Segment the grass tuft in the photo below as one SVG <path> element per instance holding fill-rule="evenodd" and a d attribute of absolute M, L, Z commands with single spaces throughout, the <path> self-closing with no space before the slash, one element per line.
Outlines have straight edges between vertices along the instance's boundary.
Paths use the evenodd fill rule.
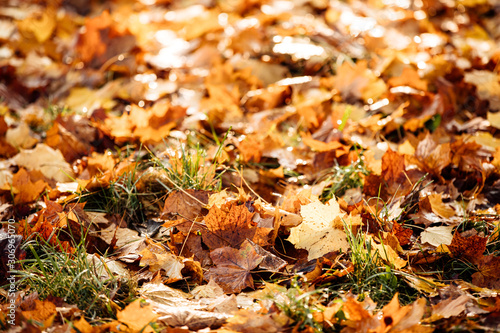
<path fill-rule="evenodd" d="M 291 286 L 287 291 L 285 300 L 281 302 L 275 302 L 276 306 L 291 320 L 290 326 L 294 327 L 293 331 L 301 331 L 306 329 L 313 332 L 323 332 L 323 325 L 317 321 L 314 316 L 315 313 L 324 311 L 316 304 L 319 304 L 318 299 L 313 295 L 318 294 L 322 294 L 325 290 L 318 289 L 306 292 L 299 285 L 296 278 L 291 281 Z"/>
<path fill-rule="evenodd" d="M 104 258 L 100 258 L 100 262 L 92 261 L 86 252 L 84 236 L 79 243 L 75 244 L 73 253 L 59 252 L 60 244 L 55 246 L 40 237 L 38 237 L 23 244 L 23 248 L 27 253 L 27 258 L 20 261 L 21 267 L 20 271 L 15 272 L 19 279 L 19 284 L 24 287 L 29 287 L 29 291 L 37 291 L 41 300 L 49 296 L 59 297 L 69 304 L 76 304 L 85 314 L 86 318 L 95 319 L 101 317 L 114 317 L 117 308 L 121 308 L 131 301 L 134 295 L 135 285 L 134 281 L 114 276 L 104 262 Z"/>
<path fill-rule="evenodd" d="M 182 189 L 184 190 L 188 189 L 214 191 L 220 191 L 221 187 L 220 178 L 223 174 L 217 171 L 220 164 L 219 159 L 222 153 L 225 142 L 229 133 L 229 130 L 222 140 L 216 140 L 218 147 L 213 159 L 213 164 L 207 160 L 207 155 L 206 150 L 201 147 L 198 142 L 194 147 L 186 149 L 186 145 L 180 145 L 179 149 L 175 150 L 171 149 L 167 152 L 168 157 L 168 161 L 164 162 L 155 156 L 152 159 L 155 165 L 159 167 L 166 172 L 169 182 L 161 184 L 169 191 Z"/>
<path fill-rule="evenodd" d="M 320 181 L 326 181 L 328 185 L 324 189 L 320 197 L 321 201 L 329 201 L 333 196 L 338 197 L 343 196 L 348 189 L 357 188 L 361 188 L 363 185 L 363 175 L 368 175 L 369 171 L 365 167 L 363 159 L 361 158 L 347 166 L 341 166 L 336 163 L 324 176 L 320 178 Z"/>
<path fill-rule="evenodd" d="M 137 186 L 141 178 L 137 176 L 137 166 L 132 171 L 126 172 L 110 182 L 108 187 L 104 187 L 98 191 L 79 195 L 79 200 L 86 203 L 85 210 L 99 212 L 115 214 L 121 215 L 126 221 L 133 222 L 138 222 L 144 219 L 143 201 L 141 199 L 142 196 L 150 195 L 150 193 L 140 193 Z"/>
<path fill-rule="evenodd" d="M 406 304 L 410 303 L 416 298 L 417 292 L 412 288 L 401 278 L 408 273 L 396 270 L 391 265 L 383 264 L 381 256 L 377 250 L 372 249 L 371 243 L 363 232 L 359 231 L 355 233 L 349 228 L 345 226 L 345 229 L 350 247 L 348 254 L 350 260 L 353 266 L 353 270 L 343 279 L 334 285 L 328 287 L 334 296 L 340 296 L 341 292 L 351 291 L 354 294 L 358 295 L 358 299 L 363 300 L 366 294 L 381 307 L 389 302 L 398 291 L 401 303 Z"/>

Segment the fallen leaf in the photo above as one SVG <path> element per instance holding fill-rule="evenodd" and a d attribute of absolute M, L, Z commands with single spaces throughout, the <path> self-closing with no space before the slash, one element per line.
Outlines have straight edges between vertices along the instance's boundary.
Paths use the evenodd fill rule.
<path fill-rule="evenodd" d="M 38 141 L 37 139 L 32 136 L 32 132 L 27 124 L 23 122 L 23 123 L 19 124 L 16 128 L 10 128 L 6 130 L 5 137 L 5 142 L 16 148 L 21 148 L 28 149 L 33 147 Z"/>
<path fill-rule="evenodd" d="M 136 139 L 143 143 L 155 143 L 160 142 L 169 134 L 172 129 L 176 127 L 186 114 L 186 108 L 176 105 L 172 105 L 167 101 L 163 100 L 154 104 L 153 107 L 146 109 L 133 104 L 129 113 L 122 114 L 120 117 L 115 116 L 111 116 L 104 121 L 104 126 L 114 138 L 120 142 L 125 142 L 131 139 Z"/>
<path fill-rule="evenodd" d="M 297 227 L 291 228 L 288 240 L 297 248 L 309 250 L 308 260 L 318 258 L 329 252 L 340 250 L 346 251 L 349 247 L 343 224 L 342 219 L 346 217 L 346 223 L 350 226 L 357 223 L 350 223 L 345 213 L 341 211 L 339 205 L 335 199 L 332 199 L 325 204 L 317 200 L 301 207 L 301 214 L 303 218 L 303 222 Z"/>
<path fill-rule="evenodd" d="M 274 229 L 272 228 L 259 228 L 252 220 L 255 213 L 249 211 L 246 204 L 240 204 L 236 201 L 231 201 L 224 204 L 219 209 L 216 204 L 210 208 L 209 213 L 205 216 L 206 230 L 202 230 L 203 242 L 212 250 L 218 248 L 228 246 L 236 248 L 245 240 L 249 239 L 260 245 L 268 245 L 269 235 Z"/>
<path fill-rule="evenodd" d="M 413 231 L 409 228 L 404 228 L 403 226 L 396 222 L 394 222 L 392 232 L 394 236 L 396 236 L 401 246 L 403 246 L 407 245 L 411 243 L 411 239 L 410 239 L 413 233 Z"/>
<path fill-rule="evenodd" d="M 420 76 L 416 70 L 410 67 L 404 67 L 400 77 L 393 77 L 388 80 L 387 84 L 393 87 L 400 86 L 409 86 L 423 91 L 427 91 L 427 81 L 420 78 Z"/>
<path fill-rule="evenodd" d="M 434 193 L 432 194 L 431 194 L 427 197 L 431 206 L 432 211 L 439 216 L 443 218 L 449 218 L 455 215 L 455 210 L 451 207 L 448 205 L 443 203 L 442 201 L 442 197 L 440 194 Z"/>
<path fill-rule="evenodd" d="M 500 110 L 500 83 L 498 77 L 498 73 L 492 72 L 485 70 L 473 70 L 465 74 L 464 81 L 476 85 L 478 92 L 479 98 L 490 101 L 490 107 L 494 110 Z"/>
<path fill-rule="evenodd" d="M 38 199 L 43 192 L 47 190 L 50 190 L 50 186 L 44 180 L 40 179 L 34 182 L 32 181 L 29 173 L 23 167 L 12 177 L 12 183 L 13 193 L 15 193 L 14 202 L 16 204 L 26 204 L 31 203 Z"/>
<path fill-rule="evenodd" d="M 421 243 L 427 243 L 436 247 L 438 247 L 443 244 L 446 245 L 451 245 L 453 237 L 452 233 L 453 227 L 451 226 L 440 226 L 436 227 L 427 227 L 421 234 Z"/>
<path fill-rule="evenodd" d="M 31 320 L 35 322 L 40 323 L 40 327 L 45 328 L 51 327 L 54 320 L 57 314 L 56 308 L 55 304 L 48 300 L 42 301 L 38 299 L 34 301 L 34 309 L 27 311 L 22 311 L 22 316 L 27 320 Z"/>
<path fill-rule="evenodd" d="M 328 151 L 340 149 L 340 148 L 344 149 L 347 148 L 338 141 L 324 142 L 317 140 L 313 139 L 311 135 L 307 133 L 302 133 L 301 135 L 303 143 L 312 149 L 313 151 L 322 152 L 326 152 Z"/>
<path fill-rule="evenodd" d="M 140 266 L 148 266 L 151 272 L 156 272 L 160 270 L 163 270 L 168 282 L 174 282 L 183 279 L 181 272 L 184 267 L 184 264 L 180 258 L 173 254 L 167 251 L 161 244 L 150 241 L 146 248 L 139 252 L 138 254 L 142 256 L 140 262 Z"/>
<path fill-rule="evenodd" d="M 200 298 L 215 298 L 224 295 L 224 291 L 223 290 L 215 281 L 211 279 L 206 285 L 201 285 L 194 288 L 190 293 L 192 295 L 197 299 Z"/>
<path fill-rule="evenodd" d="M 464 258 L 469 260 L 473 262 L 477 260 L 482 257 L 482 255 L 486 249 L 487 237 L 482 237 L 477 235 L 463 236 L 457 229 L 454 234 L 450 245 L 447 246 L 453 256 L 457 258 Z"/>
<path fill-rule="evenodd" d="M 72 324 L 79 332 L 84 333 L 94 333 L 94 327 L 87 322 L 83 316 L 78 320 L 72 322 Z"/>
<path fill-rule="evenodd" d="M 50 8 L 40 13 L 35 13 L 31 15 L 27 18 L 19 22 L 18 25 L 20 32 L 28 38 L 34 36 L 38 43 L 44 43 L 50 38 L 56 27 L 56 14 L 54 8 Z"/>
<path fill-rule="evenodd" d="M 242 161 L 246 163 L 250 162 L 259 163 L 262 157 L 264 146 L 260 135 L 249 135 L 238 145 L 238 149 L 241 154 Z"/>
<path fill-rule="evenodd" d="M 80 35 L 76 45 L 76 53 L 81 60 L 86 63 L 95 68 L 99 68 L 110 59 L 121 54 L 124 54 L 132 50 L 136 43 L 135 37 L 128 32 L 127 29 L 119 28 L 118 24 L 114 24 L 113 19 L 108 10 L 104 10 L 99 16 L 85 19 L 85 29 Z"/>
<path fill-rule="evenodd" d="M 450 298 L 443 300 L 437 304 L 432 306 L 432 317 L 427 320 L 431 321 L 436 320 L 443 318 L 448 318 L 457 316 L 464 312 L 466 304 L 473 298 L 469 295 L 465 294 L 454 298 Z"/>
<path fill-rule="evenodd" d="M 500 288 L 500 257 L 493 255 L 485 255 L 477 258 L 474 262 L 477 266 L 478 271 L 472 274 L 472 283 L 477 286 L 491 289 L 495 290 Z"/>
<path fill-rule="evenodd" d="M 381 95 L 387 91 L 387 86 L 382 80 L 377 78 L 368 68 L 368 63 L 364 59 L 353 64 L 348 61 L 343 62 L 341 66 L 337 70 L 337 75 L 335 79 L 334 87 L 340 92 L 344 101 L 349 101 L 353 98 L 366 100 L 370 99 L 374 100 L 378 99 Z"/>
<path fill-rule="evenodd" d="M 246 242 L 249 242 L 253 247 L 257 254 L 263 257 L 262 261 L 259 265 L 259 268 L 273 272 L 278 272 L 286 266 L 287 262 L 261 247 L 250 240 L 247 239 Z"/>
<path fill-rule="evenodd" d="M 277 332 L 281 332 L 283 328 L 278 321 L 272 318 L 270 314 L 261 314 L 245 309 L 241 309 L 232 317 L 227 320 L 227 324 L 224 325 L 224 328 L 226 328 L 231 332 L 242 332 L 246 333 L 257 332 L 266 332 L 270 333 Z"/>
<path fill-rule="evenodd" d="M 29 171 L 36 170 L 40 171 L 44 176 L 50 179 L 53 179 L 59 182 L 68 182 L 72 181 L 73 173 L 71 166 L 65 160 L 61 152 L 50 147 L 40 142 L 34 149 L 27 150 L 23 150 L 11 160 L 20 167 L 24 167 Z"/>
<path fill-rule="evenodd" d="M 90 153 L 91 147 L 90 145 L 86 144 L 76 137 L 57 122 L 55 122 L 51 129 L 48 130 L 46 134 L 47 136 L 45 143 L 49 146 L 56 150 L 60 151 L 64 157 L 67 162 L 72 162 L 81 157 L 86 156 Z"/>
<path fill-rule="evenodd" d="M 424 140 L 420 141 L 416 149 L 415 153 L 415 157 L 423 164 L 425 171 L 430 173 L 436 176 L 440 179 L 443 180 L 441 173 L 442 170 L 451 163 L 451 148 L 449 143 L 439 144 L 434 140 L 430 134 L 427 134 Z"/>
<path fill-rule="evenodd" d="M 382 311 L 381 325 L 377 331 L 378 332 L 389 332 L 387 331 L 399 332 L 407 330 L 412 331 L 418 330 L 420 333 L 421 324 L 420 322 L 425 313 L 426 307 L 426 300 L 423 298 L 417 299 L 414 303 L 401 307 L 398 299 L 399 295 L 396 293 L 390 303 L 385 306 Z"/>
<path fill-rule="evenodd" d="M 131 331 L 136 332 L 154 332 L 153 328 L 148 325 L 156 320 L 160 316 L 153 312 L 153 307 L 149 304 L 140 299 L 138 299 L 126 306 L 124 310 L 118 312 L 116 316 L 118 321 L 126 325 Z"/>
<path fill-rule="evenodd" d="M 346 318 L 345 322 L 346 326 L 343 331 L 351 333 L 360 332 L 368 332 L 376 330 L 380 325 L 379 320 L 371 313 L 367 310 L 365 304 L 361 303 L 356 300 L 352 297 L 347 297 L 347 300 L 343 304 L 341 309 L 344 313 Z"/>
<path fill-rule="evenodd" d="M 407 265 L 407 261 L 399 257 L 399 256 L 395 250 L 387 244 L 379 244 L 375 242 L 371 236 L 368 236 L 371 244 L 371 248 L 375 254 L 377 251 L 381 259 L 393 265 L 397 269 L 401 269 Z"/>
<path fill-rule="evenodd" d="M 262 261 L 263 257 L 258 254 L 249 242 L 244 242 L 239 250 L 229 247 L 224 247 L 213 250 L 210 255 L 216 267 L 209 270 L 205 275 L 205 279 L 209 280 L 212 279 L 223 288 L 224 292 L 229 293 L 238 293 L 247 287 L 254 288 L 253 279 L 251 275 L 251 270 L 255 269 Z"/>
<path fill-rule="evenodd" d="M 169 215 L 173 217 L 178 216 L 187 220 L 193 220 L 200 215 L 203 207 L 208 203 L 208 199 L 211 193 L 208 191 L 194 190 L 188 189 L 181 191 L 174 191 L 170 193 L 165 201 L 161 216 L 164 218 Z"/>
<path fill-rule="evenodd" d="M 170 306 L 181 306 L 187 304 L 191 296 L 188 294 L 179 290 L 170 287 L 163 284 L 163 283 L 148 282 L 143 284 L 139 290 L 139 294 L 144 297 L 155 302 Z"/>
<path fill-rule="evenodd" d="M 231 315 L 227 313 L 216 313 L 207 311 L 210 304 L 220 296 L 225 296 L 221 288 L 216 285 L 219 290 L 215 293 L 203 294 L 209 288 L 213 288 L 214 282 L 207 285 L 197 287 L 189 294 L 183 292 L 179 290 L 171 288 L 161 283 L 152 283 L 145 283 L 139 290 L 139 294 L 150 302 L 154 312 L 159 315 L 157 322 L 163 324 L 173 327 L 179 327 L 186 326 L 193 330 L 198 330 L 207 327 L 219 326 L 225 322 Z M 196 297 L 197 293 L 194 293 L 197 289 L 200 293 L 201 297 Z"/>
<path fill-rule="evenodd" d="M 389 193 L 392 194 L 405 195 L 412 187 L 409 181 L 405 171 L 405 159 L 404 155 L 402 155 L 390 149 L 389 148 L 382 158 L 382 177 L 386 184 Z"/>

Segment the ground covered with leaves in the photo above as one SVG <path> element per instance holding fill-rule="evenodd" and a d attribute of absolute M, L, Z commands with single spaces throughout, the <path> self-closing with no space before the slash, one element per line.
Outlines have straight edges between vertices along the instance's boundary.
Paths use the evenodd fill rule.
<path fill-rule="evenodd" d="M 500 4 L 495 0 L 260 0 L 202 1 L 136 0 L 89 1 L 71 0 L 6 0 L 0 6 L 0 229 L 0 329 L 10 332 L 183 332 L 217 330 L 221 332 L 382 332 L 500 331 Z"/>

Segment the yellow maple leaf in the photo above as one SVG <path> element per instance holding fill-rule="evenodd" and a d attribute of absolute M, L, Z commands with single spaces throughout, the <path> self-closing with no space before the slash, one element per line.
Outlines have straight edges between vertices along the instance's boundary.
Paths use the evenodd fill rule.
<path fill-rule="evenodd" d="M 346 234 L 343 227 L 343 219 L 347 218 L 347 214 L 341 210 L 337 202 L 334 198 L 324 204 L 317 199 L 310 203 L 302 206 L 300 211 L 303 218 L 303 222 L 299 226 L 292 228 L 288 240 L 298 248 L 305 249 L 309 251 L 308 260 L 318 258 L 329 252 L 340 250 L 346 251 L 349 247 Z M 355 222 L 350 219 L 346 220 L 350 224 L 357 224 L 358 221 Z"/>

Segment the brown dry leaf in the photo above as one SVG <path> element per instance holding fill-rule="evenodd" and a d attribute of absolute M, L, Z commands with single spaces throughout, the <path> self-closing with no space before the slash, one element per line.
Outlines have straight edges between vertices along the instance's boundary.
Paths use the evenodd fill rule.
<path fill-rule="evenodd" d="M 14 194 L 15 192 L 14 203 L 17 204 L 27 204 L 33 202 L 39 198 L 42 193 L 46 190 L 50 190 L 48 183 L 41 179 L 32 182 L 30 174 L 22 167 L 13 177 L 12 184 Z"/>
<path fill-rule="evenodd" d="M 106 9 L 101 15 L 93 18 L 86 18 L 85 23 L 85 30 L 79 37 L 76 47 L 76 52 L 81 60 L 92 67 L 99 68 L 110 59 L 121 54 L 129 52 L 135 45 L 135 37 L 126 31 L 126 29 L 119 29 L 116 23 L 114 24 L 113 19 Z"/>
<path fill-rule="evenodd" d="M 202 105 L 209 110 L 209 116 L 222 121 L 235 121 L 239 119 L 243 116 L 243 113 L 239 106 L 240 94 L 238 88 L 236 87 L 229 89 L 224 84 L 211 84 L 207 82 L 206 86 L 208 93 L 208 98 L 202 100 Z"/>
<path fill-rule="evenodd" d="M 279 167 L 274 169 L 264 170 L 260 170 L 259 173 L 261 176 L 273 179 L 282 179 L 285 177 L 284 172 L 284 167 L 282 166 Z"/>
<path fill-rule="evenodd" d="M 325 152 L 340 149 L 345 150 L 349 148 L 337 141 L 325 142 L 320 141 L 312 138 L 311 134 L 307 133 L 301 133 L 302 140 L 304 144 L 311 148 L 314 151 L 321 152 Z"/>
<path fill-rule="evenodd" d="M 57 313 L 55 304 L 47 300 L 42 301 L 38 300 L 34 300 L 34 309 L 27 311 L 22 311 L 22 316 L 27 320 L 31 320 L 40 323 L 42 328 L 46 328 L 51 327 L 55 317 Z"/>
<path fill-rule="evenodd" d="M 247 239 L 251 240 L 257 244 L 262 245 L 267 245 L 269 241 L 270 233 L 275 229 L 271 228 L 260 228 L 251 220 L 256 212 L 250 212 L 248 207 L 255 209 L 250 202 L 244 204 L 240 204 L 236 201 L 231 201 L 224 204 L 219 208 L 215 205 L 211 207 L 205 219 L 207 230 L 202 230 L 203 241 L 211 250 L 222 247 L 227 246 L 238 248 L 241 243 Z"/>
<path fill-rule="evenodd" d="M 265 89 L 261 89 L 250 91 L 243 98 L 242 103 L 246 109 L 250 112 L 257 112 L 272 109 L 280 106 L 284 104 L 286 100 L 291 96 L 291 90 L 290 86 L 285 86 L 271 85 Z"/>
<path fill-rule="evenodd" d="M 471 235 L 463 236 L 458 230 L 454 233 L 452 241 L 448 248 L 453 256 L 457 258 L 464 258 L 474 262 L 482 257 L 483 254 L 486 249 L 486 245 L 488 237 L 483 237 L 476 235 Z"/>
<path fill-rule="evenodd" d="M 495 169 L 500 170 L 500 146 L 498 147 L 497 147 L 495 152 L 494 154 L 494 158 L 492 162 L 492 164 L 497 168 Z"/>
<path fill-rule="evenodd" d="M 160 270 L 164 271 L 169 283 L 183 279 L 181 272 L 185 265 L 183 263 L 181 258 L 167 251 L 162 245 L 151 240 L 147 240 L 148 244 L 146 248 L 137 253 L 142 256 L 140 263 L 140 267 L 149 266 L 149 271 L 156 272 Z"/>
<path fill-rule="evenodd" d="M 498 129 L 500 129 L 500 112 L 492 113 L 494 112 L 488 112 L 487 115 L 487 119 L 491 125 L 492 126 Z"/>
<path fill-rule="evenodd" d="M 196 228 L 192 222 L 186 222 L 175 227 L 181 232 L 172 234 L 169 245 L 173 252 L 178 255 L 186 258 L 191 257 L 199 262 L 201 266 L 205 267 L 211 264 L 210 254 L 207 248 L 202 245 L 202 238 L 196 230 L 203 230 Z"/>
<path fill-rule="evenodd" d="M 494 289 L 500 289 L 500 257 L 493 255 L 486 255 L 479 258 L 475 261 L 478 271 L 472 275 L 472 283 L 477 286 L 485 288 Z"/>
<path fill-rule="evenodd" d="M 490 104 L 491 109 L 496 110 L 500 110 L 500 84 L 498 75 L 495 71 L 479 70 L 474 70 L 465 74 L 464 81 L 476 85 L 478 90 L 478 94 L 481 99 L 488 100 Z"/>
<path fill-rule="evenodd" d="M 95 332 L 95 328 L 87 322 L 83 316 L 78 320 L 72 322 L 72 324 L 79 332 L 84 333 L 93 333 Z"/>
<path fill-rule="evenodd" d="M 175 191 L 170 193 L 166 200 L 161 214 L 161 218 L 167 218 L 168 216 L 175 217 L 177 216 L 189 220 L 194 220 L 200 215 L 203 207 L 208 204 L 208 199 L 212 192 L 208 191 L 187 189 L 182 191 Z"/>
<path fill-rule="evenodd" d="M 82 141 L 62 126 L 57 122 L 55 122 L 51 129 L 46 132 L 47 137 L 45 141 L 46 144 L 56 150 L 60 150 L 67 162 L 72 162 L 81 157 L 86 156 L 90 153 L 91 146 Z"/>
<path fill-rule="evenodd" d="M 488 157 L 490 154 L 489 152 L 485 152 L 483 145 L 473 141 L 468 142 L 464 142 L 464 138 L 456 141 L 451 144 L 451 149 L 453 153 L 452 162 L 455 166 L 458 166 L 461 170 L 469 172 L 473 170 L 476 170 L 483 173 L 483 162 L 487 161 Z"/>
<path fill-rule="evenodd" d="M 347 61 L 343 62 L 341 66 L 337 70 L 337 76 L 335 77 L 334 86 L 341 94 L 344 101 L 349 101 L 352 97 L 366 101 L 369 99 L 376 100 L 384 93 L 387 91 L 387 87 L 382 79 L 377 78 L 373 72 L 368 69 L 368 64 L 366 60 L 361 60 L 353 64 Z"/>
<path fill-rule="evenodd" d="M 242 290 L 248 287 L 253 288 L 253 279 L 250 272 L 251 270 L 256 268 L 262 261 L 263 257 L 258 254 L 249 242 L 244 242 L 240 250 L 228 247 L 219 248 L 211 252 L 210 256 L 216 267 L 209 270 L 205 275 L 205 280 L 210 280 L 212 279 L 223 288 L 224 292 L 229 293 L 238 293 Z"/>
<path fill-rule="evenodd" d="M 423 165 L 425 171 L 430 173 L 438 177 L 443 180 L 441 173 L 442 170 L 451 163 L 451 148 L 449 143 L 438 144 L 429 133 L 424 140 L 420 141 L 417 147 L 415 152 L 415 156 Z"/>
<path fill-rule="evenodd" d="M 385 182 L 387 186 L 387 189 L 390 194 L 394 194 L 405 195 L 411 189 L 412 185 L 409 181 L 405 169 L 405 159 L 404 155 L 400 154 L 389 149 L 382 157 L 382 177 Z"/>
<path fill-rule="evenodd" d="M 119 88 L 118 82 L 112 81 L 97 90 L 95 90 L 85 87 L 72 87 L 66 100 L 66 105 L 73 110 L 80 112 L 91 112 L 101 108 L 108 110 L 110 110 L 117 104 L 113 99 L 116 95 Z M 95 125 L 99 126 L 99 123 Z"/>
<path fill-rule="evenodd" d="M 173 327 L 187 326 L 192 330 L 198 330 L 207 327 L 211 327 L 220 326 L 231 316 L 227 313 L 209 312 L 207 307 L 220 296 L 227 299 L 221 288 L 216 286 L 218 290 L 215 294 L 210 292 L 205 294 L 203 290 L 214 288 L 214 281 L 207 285 L 197 287 L 189 294 L 183 292 L 169 287 L 160 283 L 146 283 L 139 289 L 139 294 L 149 300 L 153 310 L 159 315 L 158 322 Z M 193 292 L 195 296 L 193 299 Z"/>
<path fill-rule="evenodd" d="M 152 108 L 146 109 L 132 104 L 132 108 L 128 114 L 124 114 L 120 117 L 112 116 L 106 119 L 104 123 L 105 127 L 114 138 L 120 142 L 124 142 L 131 139 L 136 139 L 143 143 L 152 143 L 161 142 L 163 138 L 167 136 L 172 129 L 176 127 L 186 114 L 186 108 L 179 106 L 173 106 L 166 100 L 158 101 Z"/>
<path fill-rule="evenodd" d="M 426 300 L 423 298 L 417 299 L 414 303 L 401 307 L 398 299 L 399 295 L 396 293 L 390 303 L 382 308 L 381 325 L 376 332 L 399 332 L 403 331 L 408 332 L 416 332 L 414 331 L 423 332 L 419 329 L 423 328 L 420 322 L 426 310 Z M 426 331 L 430 329 L 432 330 L 429 326 Z"/>
<path fill-rule="evenodd" d="M 153 328 L 147 325 L 153 322 L 159 317 L 153 310 L 152 306 L 140 299 L 138 299 L 126 306 L 124 310 L 118 311 L 117 315 L 117 320 L 124 324 L 133 332 L 154 332 Z"/>
<path fill-rule="evenodd" d="M 247 239 L 245 242 L 249 242 L 254 248 L 257 254 L 263 257 L 262 261 L 259 265 L 259 268 L 273 272 L 278 272 L 286 266 L 287 262 L 261 247 L 250 240 Z"/>
<path fill-rule="evenodd" d="M 5 142 L 11 146 L 19 149 L 20 148 L 28 149 L 33 147 L 38 141 L 34 136 L 28 125 L 24 121 L 15 128 L 8 128 L 5 133 Z"/>
<path fill-rule="evenodd" d="M 387 83 L 392 87 L 401 86 L 409 86 L 423 91 L 427 91 L 427 81 L 420 78 L 420 76 L 416 70 L 410 67 L 405 67 L 402 72 L 401 76 L 397 77 L 390 78 Z"/>
<path fill-rule="evenodd" d="M 380 325 L 380 321 L 370 312 L 366 308 L 365 304 L 357 301 L 352 297 L 348 297 L 346 301 L 342 304 L 342 310 L 347 318 L 343 323 L 347 326 L 341 331 L 347 333 L 366 332 L 375 331 Z"/>
<path fill-rule="evenodd" d="M 241 155 L 242 161 L 246 163 L 251 162 L 259 163 L 262 157 L 264 146 L 261 135 L 254 134 L 256 135 L 250 135 L 245 138 L 238 146 L 238 151 L 239 149 Z"/>
<path fill-rule="evenodd" d="M 222 332 L 238 332 L 249 333 L 258 332 L 265 333 L 263 332 L 270 333 L 281 332 L 283 328 L 278 321 L 269 314 L 260 314 L 250 310 L 245 309 L 241 309 L 232 317 L 227 320 L 227 324 L 222 327 L 228 329 L 228 331 L 222 329 Z"/>
<path fill-rule="evenodd" d="M 451 297 L 447 299 L 440 301 L 439 303 L 432 306 L 432 316 L 426 320 L 431 322 L 443 318 L 447 318 L 459 316 L 463 312 L 466 310 L 466 304 L 474 298 L 470 294 L 463 294 L 457 297 Z"/>
<path fill-rule="evenodd" d="M 117 159 L 113 155 L 108 153 L 101 154 L 94 152 L 89 156 L 87 156 L 87 169 L 90 176 L 99 176 L 107 172 L 112 172 L 113 168 L 117 163 Z"/>
<path fill-rule="evenodd" d="M 149 300 L 166 305 L 171 306 L 181 306 L 188 301 L 191 297 L 191 295 L 184 292 L 167 286 L 162 283 L 154 282 L 148 282 L 143 284 L 139 290 L 139 294 Z"/>
<path fill-rule="evenodd" d="M 220 59 L 216 59 L 212 65 L 210 75 L 206 77 L 205 81 L 208 97 L 202 99 L 201 104 L 201 108 L 208 111 L 208 115 L 210 119 L 228 122 L 241 121 L 243 115 L 243 111 L 240 106 L 241 96 L 245 95 L 248 91 L 257 89 L 262 87 L 260 80 L 251 74 L 252 68 L 248 67 L 237 71 L 230 62 L 224 62 Z"/>
<path fill-rule="evenodd" d="M 192 295 L 197 299 L 204 298 L 216 298 L 224 295 L 224 291 L 222 289 L 214 280 L 210 280 L 207 285 L 201 285 L 194 288 L 190 293 Z"/>
<path fill-rule="evenodd" d="M 404 246 L 411 243 L 411 237 L 413 233 L 413 231 L 409 228 L 405 228 L 395 221 L 393 224 L 392 234 L 397 237 L 398 241 L 401 246 Z"/>
<path fill-rule="evenodd" d="M 141 126 L 137 125 L 133 132 L 136 137 L 143 143 L 155 142 L 159 142 L 170 133 L 170 130 L 174 128 L 183 120 L 186 115 L 186 108 L 178 105 L 171 105 L 167 100 L 163 100 L 156 103 L 152 108 L 148 110 L 147 120 L 148 120 L 147 124 Z M 142 124 L 138 121 L 143 121 L 142 116 L 138 114 L 136 117 L 130 120 L 137 122 L 135 124 Z"/>
<path fill-rule="evenodd" d="M 282 208 L 284 211 L 296 214 L 300 212 L 302 206 L 318 200 L 318 196 L 312 194 L 312 188 L 305 188 L 307 189 L 302 188 L 302 189 L 288 191 L 283 199 Z"/>

